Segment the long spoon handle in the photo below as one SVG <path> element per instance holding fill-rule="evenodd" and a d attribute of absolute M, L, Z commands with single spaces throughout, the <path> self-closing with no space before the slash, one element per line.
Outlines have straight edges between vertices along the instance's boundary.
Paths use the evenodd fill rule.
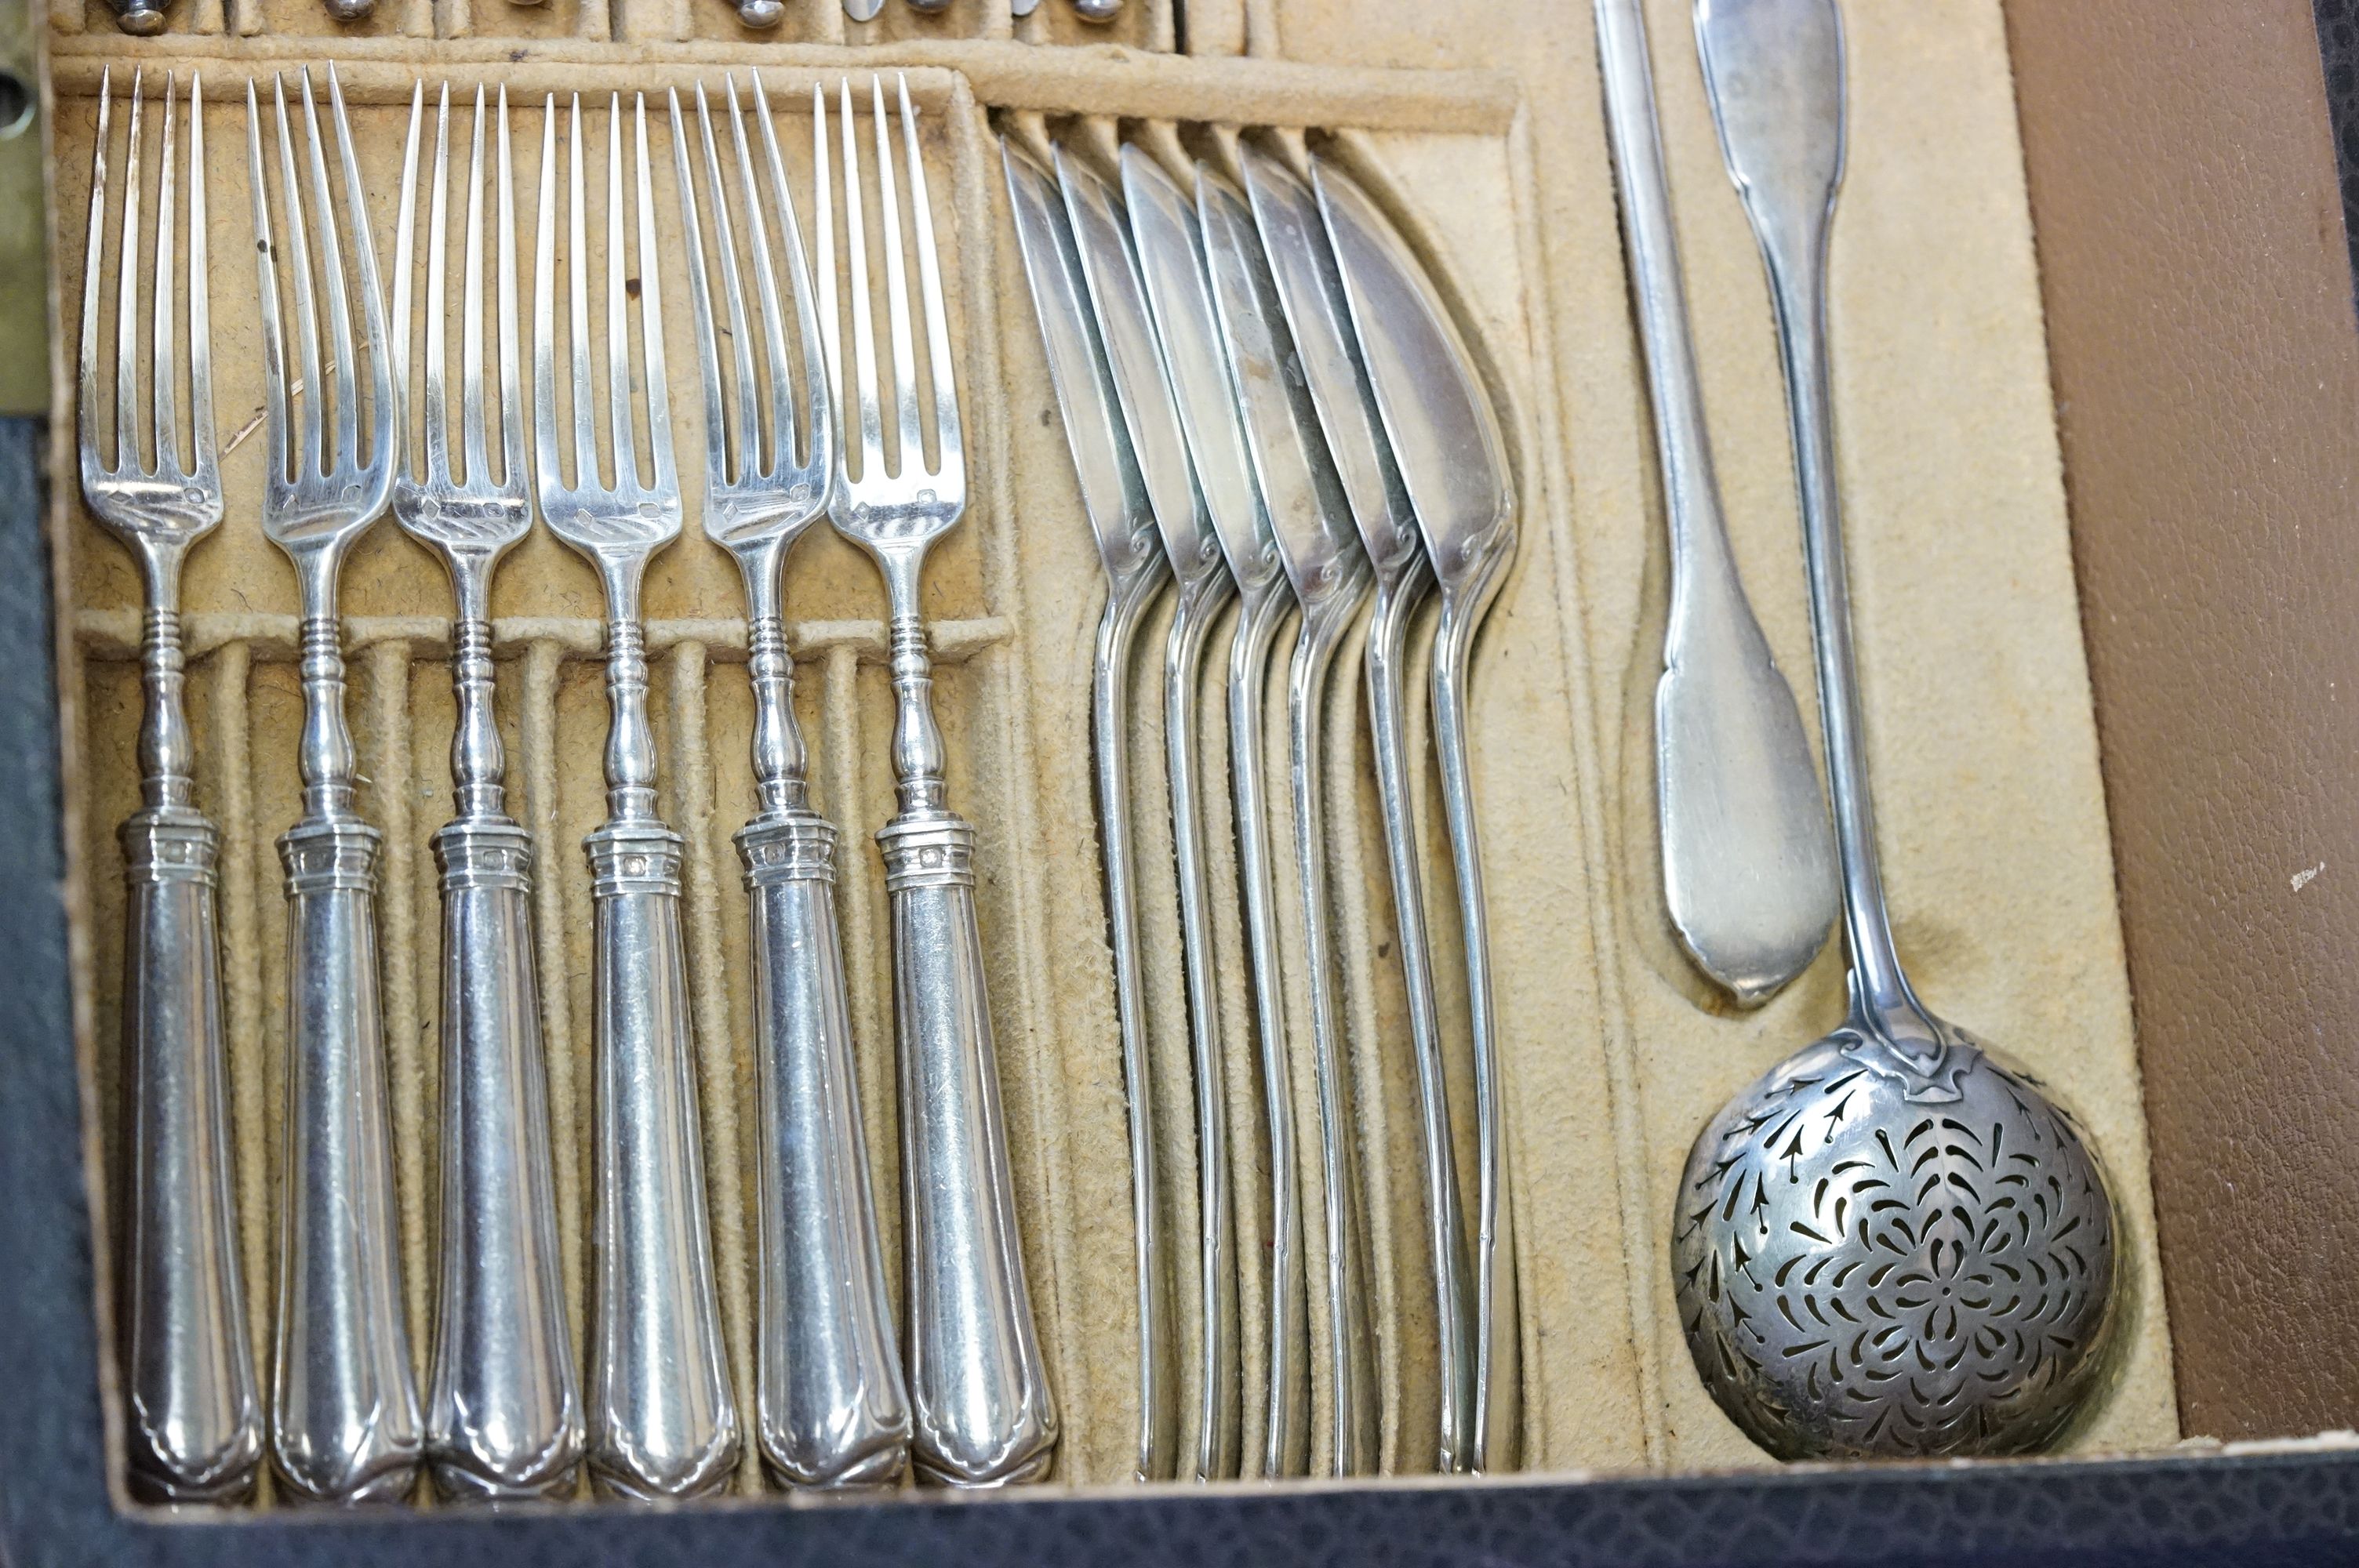
<path fill-rule="evenodd" d="M 1665 901 L 1676 932 L 1698 968 L 1745 1006 L 1763 1002 L 1807 967 L 1822 946 L 1835 916 L 1836 881 L 1832 833 L 1799 711 L 1749 604 L 1727 536 L 1697 375 L 1661 146 L 1647 38 L 1638 0 L 1596 0 L 1596 27 L 1636 311 L 1646 357 L 1669 528 L 1671 585 L 1656 710 L 1657 785 Z"/>
<path fill-rule="evenodd" d="M 1877 1018 L 1897 1018 L 1907 1025 L 1896 1044 L 1938 1050 L 1939 1035 L 1910 992 L 1892 941 L 1881 876 L 1850 626 L 1848 584 L 1836 483 L 1826 339 L 1826 265 L 1830 222 L 1845 158 L 1843 32 L 1834 0 L 1697 0 L 1696 23 L 1706 85 L 1726 163 L 1755 230 L 1772 287 L 1795 450 L 1824 741 L 1843 880 L 1854 1004 Z"/>

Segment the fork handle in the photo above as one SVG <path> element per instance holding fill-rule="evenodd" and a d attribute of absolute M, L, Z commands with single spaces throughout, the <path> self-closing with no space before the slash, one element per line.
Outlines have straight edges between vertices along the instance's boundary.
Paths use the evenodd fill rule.
<path fill-rule="evenodd" d="M 288 1090 L 283 1170 L 288 1189 L 282 1238 L 272 1426 L 277 1469 L 299 1497 L 342 1503 L 399 1499 L 412 1489 L 420 1452 L 421 1428 L 400 1289 L 382 1035 L 374 899 L 380 832 L 349 814 L 307 816 L 278 840 L 289 913 Z M 311 638 L 306 626 L 306 670 L 311 665 Z"/>
<path fill-rule="evenodd" d="M 134 1487 L 150 1501 L 234 1502 L 250 1493 L 264 1444 L 237 1263 L 230 1170 L 215 901 L 219 834 L 192 809 L 149 807 L 122 826 L 127 887 L 124 1026 L 128 1089 L 128 1227 L 125 1246 L 124 1327 Z"/>
<path fill-rule="evenodd" d="M 531 844 L 522 827 L 503 816 L 469 815 L 444 825 L 433 840 L 442 892 L 442 1132 L 440 1283 L 428 1401 L 428 1446 L 438 1487 L 453 1499 L 504 1501 L 570 1493 L 584 1444 L 584 1422 L 559 1270 L 552 1158 L 530 919 Z M 460 667 L 466 671 L 468 640 L 462 635 Z"/>
<path fill-rule="evenodd" d="M 602 1489 L 627 1498 L 674 1500 L 705 1496 L 723 1487 L 737 1459 L 741 1436 L 722 1337 L 706 1203 L 680 913 L 681 838 L 658 821 L 609 821 L 585 840 L 593 882 L 597 1192 L 596 1279 L 591 1340 L 591 1465 Z"/>
<path fill-rule="evenodd" d="M 921 1475 L 950 1486 L 991 1487 L 1038 1478 L 1051 1463 L 1059 1426 L 1024 1271 L 974 899 L 974 829 L 941 804 L 943 748 L 931 711 L 929 662 L 922 622 L 913 611 L 894 615 L 891 672 L 898 711 L 893 751 L 902 809 L 878 834 L 891 901 L 904 1173 L 908 1378 L 914 1413 L 913 1457 Z"/>
<path fill-rule="evenodd" d="M 889 1483 L 905 1466 L 911 1421 L 875 1224 L 833 892 L 837 833 L 823 818 L 807 810 L 756 818 L 736 836 L 750 902 L 755 977 L 755 1054 L 759 1083 L 759 1354 L 757 1418 L 762 1454 L 774 1472 L 789 1485 L 820 1488 Z"/>

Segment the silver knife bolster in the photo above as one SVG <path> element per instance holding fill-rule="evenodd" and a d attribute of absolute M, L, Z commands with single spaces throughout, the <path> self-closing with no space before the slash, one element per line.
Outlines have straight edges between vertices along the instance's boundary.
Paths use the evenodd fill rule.
<path fill-rule="evenodd" d="M 907 1357 L 914 1418 L 913 1455 L 921 1475 L 948 1485 L 987 1487 L 1038 1478 L 1049 1465 L 1057 1434 L 1057 1415 L 1037 1334 L 1023 1263 L 973 895 L 973 829 L 955 815 L 904 812 L 878 833 L 891 900 L 904 1166 Z"/>
<path fill-rule="evenodd" d="M 757 1433 L 765 1461 L 789 1486 L 843 1487 L 890 1483 L 906 1464 L 910 1418 L 877 1236 L 833 895 L 837 834 L 826 820 L 804 811 L 756 818 L 735 836 L 749 896 L 755 974 L 755 1056 L 759 1080 L 759 1344 Z"/>
<path fill-rule="evenodd" d="M 625 1498 L 678 1499 L 705 1496 L 725 1485 L 739 1452 L 739 1430 L 722 1337 L 707 1212 L 680 909 L 682 838 L 657 820 L 609 820 L 583 841 L 593 880 L 596 1106 L 597 1276 L 591 1344 L 591 1465 L 601 1487 Z"/>
<path fill-rule="evenodd" d="M 442 876 L 443 1111 L 440 1282 L 428 1400 L 427 1444 L 439 1487 L 453 1498 L 507 1500 L 568 1493 L 584 1446 L 584 1420 L 560 1273 L 551 1147 L 530 918 L 531 842 L 520 826 L 499 816 L 454 819 L 437 832 L 432 846 Z"/>
<path fill-rule="evenodd" d="M 397 1499 L 412 1488 L 422 1436 L 399 1280 L 374 903 L 380 833 L 347 810 L 308 816 L 279 839 L 289 914 L 288 1076 L 284 1209 L 272 1424 L 277 1469 L 299 1497 L 339 1502 Z M 322 702 L 307 704 L 306 795 L 349 796 L 349 739 L 343 739 L 345 773 L 339 781 L 332 741 L 342 730 L 340 659 L 329 725 L 320 723 Z M 305 622 L 306 696 L 318 697 L 327 680 L 314 681 L 317 621 Z"/>
<path fill-rule="evenodd" d="M 130 1470 L 134 1490 L 155 1501 L 234 1502 L 251 1492 L 264 1442 L 236 1255 L 215 904 L 219 834 L 187 805 L 149 806 L 121 827 L 126 881 L 125 1009 L 129 1173 L 123 1290 L 125 1376 L 132 1421 Z"/>

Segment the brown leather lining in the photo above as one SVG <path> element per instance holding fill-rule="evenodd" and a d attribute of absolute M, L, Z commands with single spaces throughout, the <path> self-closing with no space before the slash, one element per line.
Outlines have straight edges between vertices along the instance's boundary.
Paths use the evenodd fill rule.
<path fill-rule="evenodd" d="M 2182 1420 L 2190 1434 L 2277 1435 L 2359 1423 L 2359 342 L 2321 71 L 2310 0 L 2006 0 L 2142 1061 Z"/>

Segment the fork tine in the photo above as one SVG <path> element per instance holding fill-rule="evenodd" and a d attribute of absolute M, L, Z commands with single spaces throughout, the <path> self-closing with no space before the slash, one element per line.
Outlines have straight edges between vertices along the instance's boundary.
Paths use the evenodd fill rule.
<path fill-rule="evenodd" d="M 138 471 L 146 467 L 136 413 L 136 329 L 140 235 L 140 162 L 144 72 L 135 71 L 126 142 L 123 220 L 118 243 L 118 294 L 115 350 L 116 368 L 116 465 L 117 470 Z"/>
<path fill-rule="evenodd" d="M 326 70 L 332 114 L 345 189 L 346 209 L 353 227 L 353 247 L 362 308 L 362 326 L 371 366 L 373 428 L 367 466 L 378 475 L 390 475 L 389 457 L 401 406 L 391 381 L 382 278 L 375 248 L 366 197 L 340 81 L 332 60 Z M 338 327 L 349 347 L 349 318 L 341 307 L 344 283 L 340 266 L 334 277 Z M 360 465 L 357 445 L 344 460 L 347 466 Z M 357 402 L 347 429 L 357 430 Z"/>
<path fill-rule="evenodd" d="M 468 485 L 484 484 L 490 469 L 483 378 L 482 283 L 482 232 L 485 92 L 479 82 L 473 107 L 467 193 L 467 215 L 462 286 L 462 437 Z"/>
<path fill-rule="evenodd" d="M 831 412 L 832 351 L 822 351 L 823 337 L 812 296 L 811 268 L 806 259 L 797 212 L 784 166 L 767 95 L 756 71 L 749 71 L 757 120 L 765 146 L 773 198 L 778 213 L 799 323 L 805 380 L 807 438 L 796 461 L 805 468 L 832 469 L 835 448 Z M 822 225 L 821 253 L 829 279 L 828 324 L 832 329 L 832 263 Z M 789 418 L 782 410 L 778 426 L 782 455 L 791 426 Z M 821 222 L 825 222 L 825 160 L 820 161 Z M 779 383 L 779 400 L 783 411 L 787 384 Z"/>
<path fill-rule="evenodd" d="M 833 237 L 833 203 L 826 103 L 822 87 L 814 86 L 812 102 L 815 201 L 814 266 L 817 286 L 819 325 L 825 376 L 833 411 L 840 416 L 844 409 L 840 340 L 841 325 L 836 290 L 838 264 Z M 849 429 L 842 433 L 842 444 L 849 446 Z"/>
<path fill-rule="evenodd" d="M 687 275 L 701 384 L 704 399 L 708 493 L 712 486 L 728 482 L 728 442 L 703 239 L 693 182 L 688 162 L 688 142 L 676 88 L 669 91 L 678 194 L 688 263 Z"/>
<path fill-rule="evenodd" d="M 556 134 L 558 116 L 553 92 L 545 96 L 544 128 L 536 231 L 534 352 L 535 440 L 538 479 L 544 497 L 561 487 L 563 475 L 557 438 L 556 373 L 554 364 L 554 267 L 556 213 Z"/>
<path fill-rule="evenodd" d="M 447 81 L 440 91 L 429 210 L 423 378 L 425 475 L 429 482 L 447 482 L 451 477 L 449 451 L 446 317 L 449 91 Z"/>
<path fill-rule="evenodd" d="M 735 384 L 734 445 L 737 449 L 736 481 L 763 471 L 759 418 L 759 393 L 755 381 L 751 335 L 746 317 L 734 230 L 710 115 L 708 97 L 701 80 L 696 88 L 699 125 L 714 222 L 723 301 L 727 309 Z"/>
<path fill-rule="evenodd" d="M 644 92 L 635 94 L 636 170 L 637 257 L 641 277 L 641 322 L 653 480 L 658 490 L 671 490 L 676 482 L 669 399 L 669 382 L 664 352 L 659 267 Z"/>
<path fill-rule="evenodd" d="M 792 384 L 785 355 L 784 329 L 768 236 L 745 131 L 745 119 L 733 73 L 727 81 L 733 136 L 747 216 L 748 239 L 753 257 L 756 297 L 762 318 L 771 420 L 770 460 L 765 472 L 776 473 L 795 461 L 791 408 Z M 750 367 L 750 347 L 741 354 L 741 362 Z"/>
<path fill-rule="evenodd" d="M 323 389 L 312 280 L 310 241 L 281 75 L 274 74 L 274 93 L 284 198 L 288 211 L 289 249 L 296 317 L 297 357 L 294 366 L 301 372 L 299 384 L 286 388 L 290 413 L 299 398 L 301 416 L 296 431 L 294 460 L 300 472 L 318 472 L 326 470 L 322 442 L 321 395 Z"/>
<path fill-rule="evenodd" d="M 525 419 L 518 346 L 519 329 L 513 178 L 506 88 L 503 83 L 498 95 L 496 123 L 497 272 L 496 287 L 499 341 L 498 349 L 503 433 L 503 484 L 513 488 L 525 483 Z"/>
<path fill-rule="evenodd" d="M 614 484 L 617 492 L 636 487 L 639 473 L 635 438 L 625 287 L 623 156 L 619 92 L 610 93 L 605 264 L 608 368 L 608 417 L 614 454 Z"/>
<path fill-rule="evenodd" d="M 925 319 L 939 458 L 934 471 L 937 475 L 962 472 L 962 447 L 943 294 L 923 162 L 918 136 L 917 115 L 908 94 L 905 73 L 898 80 L 906 155 L 908 168 L 917 262 Z"/>
<path fill-rule="evenodd" d="M 880 78 L 872 75 L 873 124 L 878 175 L 886 279 L 886 304 L 898 424 L 899 473 L 909 474 L 927 472 L 918 402 L 897 186 Z"/>
<path fill-rule="evenodd" d="M 410 117 L 406 140 L 397 205 L 394 269 L 390 355 L 393 383 L 406 400 L 409 384 L 414 286 L 415 197 L 422 120 L 422 78 L 414 81 Z M 397 472 L 415 475 L 419 470 L 409 448 L 409 429 L 406 413 L 397 431 L 401 449 L 397 464 Z"/>
<path fill-rule="evenodd" d="M 576 452 L 575 485 L 585 489 L 596 486 L 600 474 L 591 379 L 586 270 L 586 220 L 584 211 L 584 181 L 582 166 L 582 125 L 579 92 L 572 95 L 569 130 L 569 168 L 570 195 L 568 265 L 573 416 Z"/>
<path fill-rule="evenodd" d="M 844 180 L 846 271 L 849 282 L 856 376 L 839 375 L 839 381 L 851 381 L 858 402 L 864 476 L 883 472 L 880 397 L 881 388 L 876 379 L 874 337 L 867 286 L 865 244 L 856 142 L 856 125 L 847 77 L 841 85 L 840 105 Z"/>
<path fill-rule="evenodd" d="M 249 163 L 249 197 L 255 229 L 259 311 L 265 373 L 266 442 L 271 481 L 283 481 L 288 472 L 290 414 L 284 340 L 277 279 L 277 266 L 275 253 L 261 142 L 260 115 L 255 82 L 250 77 L 247 83 L 247 120 Z"/>
<path fill-rule="evenodd" d="M 200 77 L 193 71 L 189 94 L 189 355 L 192 408 L 190 418 L 195 476 L 210 476 L 214 472 L 217 456 L 210 358 L 209 262 L 202 100 Z"/>
<path fill-rule="evenodd" d="M 103 70 L 92 156 L 89 224 L 84 260 L 84 287 L 81 330 L 77 417 L 80 460 L 85 477 L 105 468 L 100 457 L 96 412 L 98 402 L 97 374 L 99 308 L 103 284 L 107 175 L 107 153 L 111 115 L 111 70 Z"/>
<path fill-rule="evenodd" d="M 174 336 L 176 279 L 174 150 L 176 146 L 174 104 L 177 94 L 176 73 L 168 72 L 164 98 L 159 163 L 159 197 L 152 308 L 151 401 L 156 473 L 175 478 L 184 473 L 179 461 L 177 435 L 176 384 L 178 354 Z"/>
<path fill-rule="evenodd" d="M 343 263 L 343 244 L 331 194 L 326 155 L 308 67 L 299 81 L 321 268 L 320 279 L 329 335 L 326 347 L 332 360 L 336 449 L 322 453 L 322 469 L 329 471 L 358 464 L 358 399 L 353 336 Z M 364 223 L 365 210 L 356 208 L 354 215 Z"/>

